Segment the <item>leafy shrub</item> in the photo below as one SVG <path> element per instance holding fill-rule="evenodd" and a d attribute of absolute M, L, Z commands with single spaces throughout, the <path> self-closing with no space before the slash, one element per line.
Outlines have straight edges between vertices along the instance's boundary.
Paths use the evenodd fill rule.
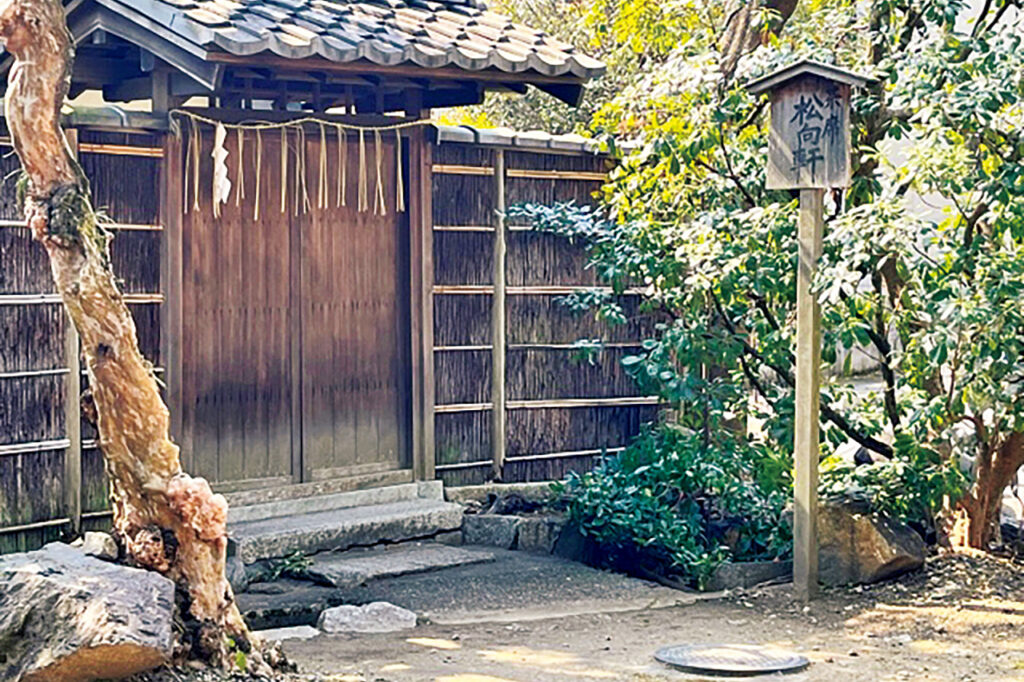
<path fill-rule="evenodd" d="M 911 525 L 927 536 L 935 529 L 935 516 L 943 507 L 948 498 L 956 499 L 964 493 L 968 484 L 968 477 L 958 467 L 935 451 L 921 446 L 908 434 L 900 433 L 894 444 L 894 456 L 891 460 L 877 462 L 871 465 L 858 465 L 833 455 L 822 462 L 819 491 L 822 498 L 845 499 L 866 502 L 873 511 Z"/>
<path fill-rule="evenodd" d="M 566 497 L 569 516 L 583 533 L 600 544 L 609 565 L 642 569 L 662 576 L 677 576 L 701 588 L 719 565 L 730 560 L 759 560 L 785 558 L 791 551 L 791 529 L 782 516 L 791 492 L 790 464 L 788 458 L 769 448 L 725 433 L 709 444 L 704 435 L 674 423 L 649 424 L 635 441 L 617 457 L 611 457 L 592 472 L 571 475 L 565 482 L 556 484 L 556 491 Z"/>

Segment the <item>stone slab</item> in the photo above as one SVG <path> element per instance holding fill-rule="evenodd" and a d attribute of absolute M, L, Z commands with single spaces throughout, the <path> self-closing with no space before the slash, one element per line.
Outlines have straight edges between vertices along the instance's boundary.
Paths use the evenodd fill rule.
<path fill-rule="evenodd" d="M 424 496 L 420 494 L 422 488 L 417 482 L 383 487 L 341 492 L 330 494 L 319 494 L 295 498 L 268 501 L 257 504 L 230 506 L 228 516 L 229 524 L 239 523 L 333 510 L 395 503 L 414 500 Z"/>
<path fill-rule="evenodd" d="M 776 581 L 784 582 L 792 579 L 793 561 L 758 561 L 748 562 L 727 563 L 720 566 L 714 573 L 708 582 L 705 591 L 719 591 L 729 589 L 753 587 L 767 582 Z"/>
<path fill-rule="evenodd" d="M 312 565 L 306 572 L 309 577 L 318 582 L 337 587 L 349 587 L 359 585 L 369 581 L 484 562 L 493 562 L 495 558 L 493 552 L 466 549 L 435 543 L 424 543 L 373 550 L 354 550 L 338 553 L 323 553 L 315 556 Z"/>
<path fill-rule="evenodd" d="M 464 543 L 470 545 L 479 545 L 507 549 L 512 549 L 516 547 L 521 520 L 518 516 L 491 514 L 467 514 L 464 518 L 462 529 Z"/>
<path fill-rule="evenodd" d="M 307 625 L 301 625 L 288 627 L 276 628 L 255 631 L 254 633 L 266 641 L 273 642 L 278 642 L 288 640 L 306 640 L 311 639 L 320 635 L 321 631 L 314 627 Z"/>
<path fill-rule="evenodd" d="M 309 554 L 327 550 L 340 550 L 361 546 L 369 546 L 383 542 L 398 542 L 429 537 L 438 533 L 457 530 L 462 526 L 463 508 L 459 505 L 428 499 L 419 498 L 396 503 L 343 509 L 335 509 L 293 516 L 257 520 L 231 525 L 229 530 L 236 545 L 238 554 L 247 565 L 262 559 L 284 557 L 297 551 Z"/>
<path fill-rule="evenodd" d="M 417 617 L 414 612 L 387 602 L 378 601 L 361 606 L 345 605 L 327 609 L 321 613 L 316 626 L 326 634 L 356 633 L 386 633 L 416 628 Z"/>
<path fill-rule="evenodd" d="M 616 573 L 595 569 L 577 562 L 523 552 L 489 549 L 496 561 L 466 565 L 440 571 L 412 574 L 372 582 L 353 588 L 333 588 L 295 580 L 278 581 L 289 588 L 282 594 L 238 594 L 238 604 L 247 620 L 256 627 L 279 627 L 284 625 L 315 624 L 322 609 L 343 604 L 359 605 L 377 601 L 385 601 L 410 610 L 419 615 L 421 622 L 454 624 L 474 622 L 508 622 L 567 617 L 589 613 L 614 613 L 646 608 L 659 608 L 691 603 L 714 596 L 681 592 Z"/>

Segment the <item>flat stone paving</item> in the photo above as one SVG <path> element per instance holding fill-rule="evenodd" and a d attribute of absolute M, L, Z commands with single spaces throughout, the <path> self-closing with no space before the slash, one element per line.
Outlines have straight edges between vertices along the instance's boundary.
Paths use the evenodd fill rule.
<path fill-rule="evenodd" d="M 314 623 L 320 610 L 328 606 L 386 601 L 413 611 L 423 620 L 441 624 L 455 624 L 479 622 L 511 622 L 595 613 L 607 613 L 692 603 L 701 597 L 555 557 L 487 548 L 496 560 L 373 581 L 364 585 L 345 588 L 319 586 L 308 582 L 285 580 L 278 584 L 289 588 L 278 594 L 240 594 L 237 599 L 241 610 L 256 628 Z M 479 551 L 467 546 L 466 551 Z"/>
<path fill-rule="evenodd" d="M 493 552 L 480 549 L 467 549 L 435 543 L 404 543 L 390 548 L 321 553 L 314 556 L 312 566 L 306 571 L 315 581 L 336 587 L 353 587 L 369 581 L 444 569 L 473 564 L 493 562 L 495 558 Z"/>
<path fill-rule="evenodd" d="M 239 557 L 247 564 L 266 558 L 284 557 L 296 551 L 311 553 L 326 550 L 339 550 L 357 546 L 367 546 L 386 541 L 394 542 L 425 537 L 462 528 L 462 506 L 431 499 L 414 499 L 395 503 L 334 510 L 236 523 L 229 530 L 237 545 Z"/>

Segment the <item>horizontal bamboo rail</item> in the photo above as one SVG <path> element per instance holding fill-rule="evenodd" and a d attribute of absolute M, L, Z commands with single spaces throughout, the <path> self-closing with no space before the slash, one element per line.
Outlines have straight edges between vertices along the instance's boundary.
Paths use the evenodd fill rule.
<path fill-rule="evenodd" d="M 493 409 L 493 404 L 489 402 L 484 403 L 471 403 L 445 404 L 435 405 L 434 410 L 435 414 L 442 414 L 459 413 L 487 411 Z"/>
<path fill-rule="evenodd" d="M 570 451 L 518 456 L 508 456 L 505 461 L 506 465 L 515 462 L 525 462 L 564 459 L 592 456 L 599 456 L 605 454 L 616 454 L 625 450 L 625 446 L 611 447 L 613 448 Z M 480 461 L 464 462 L 446 464 L 437 464 L 434 469 L 441 471 L 483 467 L 492 465 L 492 460 L 484 460 Z"/>
<path fill-rule="evenodd" d="M 78 152 L 125 156 L 136 156 L 154 158 L 163 158 L 163 149 L 159 147 L 124 145 L 101 143 L 83 143 L 77 145 Z M 10 136 L 0 136 L 0 146 L 13 146 Z"/>
<path fill-rule="evenodd" d="M 11 534 L 21 532 L 44 529 L 45 528 L 71 524 L 71 518 L 64 517 L 14 526 L 0 527 L 0 534 Z"/>
<path fill-rule="evenodd" d="M 163 226 L 159 225 L 124 223 L 103 223 L 103 227 L 109 230 L 116 231 L 156 231 L 158 232 L 163 230 Z M 24 220 L 0 219 L 0 228 L 15 228 L 28 229 Z"/>
<path fill-rule="evenodd" d="M 4 372 L 0 372 L 0 380 L 11 379 L 33 378 L 37 377 L 65 375 L 70 373 L 70 369 L 65 367 L 43 370 L 31 370 Z"/>
<path fill-rule="evenodd" d="M 6 456 L 22 454 L 28 454 L 69 448 L 70 444 L 70 440 L 66 438 L 62 439 L 51 440 L 0 445 L 0 456 Z"/>
<path fill-rule="evenodd" d="M 655 396 L 622 396 L 624 397 L 596 398 L 538 399 L 530 400 L 508 400 L 506 407 L 510 410 L 535 409 L 565 409 L 595 407 L 609 407 L 655 405 L 661 404 L 661 399 Z M 492 409 L 493 404 L 489 402 L 481 403 L 459 403 L 435 405 L 435 414 L 443 414 L 486 411 Z"/>
<path fill-rule="evenodd" d="M 533 285 L 531 286 L 508 286 L 505 292 L 509 295 L 567 295 L 581 291 L 592 291 L 612 294 L 614 290 L 609 287 L 591 286 L 557 285 Z M 435 285 L 432 292 L 436 295 L 493 295 L 493 285 Z M 643 290 L 636 288 L 625 290 L 621 295 L 641 295 Z"/>
<path fill-rule="evenodd" d="M 0 305 L 27 305 L 50 304 L 60 304 L 62 301 L 59 294 L 8 294 L 0 295 Z M 164 294 L 151 294 L 141 293 L 135 294 L 130 293 L 122 295 L 126 304 L 162 304 L 165 299 Z"/>
<path fill-rule="evenodd" d="M 524 179 L 581 181 L 598 182 L 605 182 L 608 177 L 607 173 L 599 172 L 552 170 L 508 169 L 505 177 Z M 432 169 L 435 174 L 444 174 L 482 176 L 494 176 L 494 168 L 490 166 L 475 166 L 452 164 L 434 164 Z"/>
<path fill-rule="evenodd" d="M 523 343 L 521 344 L 510 344 L 507 346 L 508 350 L 582 350 L 589 347 L 573 343 Z M 624 342 L 602 342 L 596 347 L 600 349 L 621 348 L 638 348 L 642 346 L 641 342 L 626 341 Z"/>
<path fill-rule="evenodd" d="M 494 233 L 494 226 L 461 225 L 453 225 L 449 226 L 443 225 L 434 225 L 432 229 L 436 232 L 469 232 Z"/>

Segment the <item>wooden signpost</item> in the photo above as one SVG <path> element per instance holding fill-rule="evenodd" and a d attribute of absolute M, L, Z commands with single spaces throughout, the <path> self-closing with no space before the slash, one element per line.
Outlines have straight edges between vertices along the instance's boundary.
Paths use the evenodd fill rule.
<path fill-rule="evenodd" d="M 771 104 L 771 115 L 766 185 L 768 189 L 800 190 L 798 237 L 799 255 L 797 285 L 797 344 L 796 353 L 794 533 L 794 589 L 799 599 L 810 600 L 818 590 L 817 496 L 819 452 L 820 369 L 821 359 L 820 308 L 811 288 L 823 244 L 823 203 L 826 189 L 848 187 L 850 180 L 850 87 L 866 85 L 870 79 L 833 66 L 805 60 L 779 70 L 748 84 L 747 89 L 754 95 L 768 92 Z"/>

